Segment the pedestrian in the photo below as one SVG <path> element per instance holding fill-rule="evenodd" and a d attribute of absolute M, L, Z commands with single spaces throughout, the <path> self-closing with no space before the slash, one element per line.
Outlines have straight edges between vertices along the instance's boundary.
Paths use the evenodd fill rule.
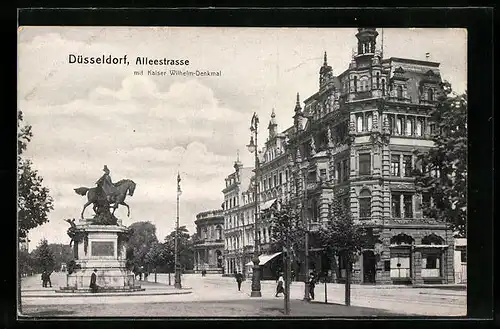
<path fill-rule="evenodd" d="M 98 287 L 96 281 L 96 275 L 97 269 L 94 269 L 93 273 L 91 274 L 91 278 L 89 287 L 91 288 L 92 293 L 96 293 L 98 289 Z"/>
<path fill-rule="evenodd" d="M 313 299 L 314 301 L 315 294 L 314 296 L 314 292 L 316 281 L 316 275 L 315 277 L 314 273 L 311 273 L 309 280 L 309 293 L 312 301 Z"/>
<path fill-rule="evenodd" d="M 284 282 L 283 273 L 280 273 L 280 275 L 277 281 L 277 285 L 275 297 L 279 297 L 278 294 L 283 293 L 285 296 L 286 294 L 284 290 Z"/>
<path fill-rule="evenodd" d="M 44 269 L 44 271 L 42 271 L 41 277 L 42 283 L 42 287 L 45 287 L 43 288 L 47 287 L 47 281 L 46 276 L 47 278 L 47 273 Z"/>
<path fill-rule="evenodd" d="M 46 284 L 47 286 L 47 282 L 51 288 L 52 287 L 51 283 L 50 276 L 52 272 L 53 271 L 49 271 L 48 273 L 47 271 L 46 280 Z"/>
<path fill-rule="evenodd" d="M 238 290 L 239 291 L 241 291 L 241 286 L 243 279 L 243 277 L 241 273 L 239 272 L 237 273 L 235 273 L 235 277 L 237 282 Z"/>

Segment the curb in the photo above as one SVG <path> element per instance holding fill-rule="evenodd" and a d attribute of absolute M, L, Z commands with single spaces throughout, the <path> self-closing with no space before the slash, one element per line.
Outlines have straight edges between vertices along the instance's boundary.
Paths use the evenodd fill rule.
<path fill-rule="evenodd" d="M 28 298 L 48 298 L 81 297 L 110 297 L 133 296 L 150 296 L 173 295 L 184 295 L 193 293 L 191 291 L 179 292 L 163 292 L 141 293 L 83 293 L 79 294 L 61 293 L 60 294 L 56 293 L 52 295 L 21 295 L 21 297 Z"/>

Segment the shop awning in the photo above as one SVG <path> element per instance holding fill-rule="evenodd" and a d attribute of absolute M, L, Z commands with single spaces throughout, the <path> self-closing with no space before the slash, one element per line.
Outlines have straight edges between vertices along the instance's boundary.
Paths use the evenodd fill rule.
<path fill-rule="evenodd" d="M 263 211 L 268 210 L 275 203 L 277 199 L 272 199 L 270 200 L 269 200 L 263 203 L 260 208 L 262 212 Z"/>
<path fill-rule="evenodd" d="M 446 248 L 450 246 L 446 244 L 444 245 L 431 245 L 419 244 L 421 245 L 416 245 L 413 247 L 418 248 Z"/>
<path fill-rule="evenodd" d="M 259 258 L 259 265 L 263 265 L 265 264 L 274 258 L 282 253 L 283 252 L 278 252 L 271 255 L 260 255 Z M 253 264 L 253 262 L 251 261 L 247 263 L 246 266 L 252 266 Z"/>

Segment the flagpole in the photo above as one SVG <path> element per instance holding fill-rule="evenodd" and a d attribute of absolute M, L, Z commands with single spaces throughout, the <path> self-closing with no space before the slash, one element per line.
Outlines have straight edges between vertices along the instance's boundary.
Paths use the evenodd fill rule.
<path fill-rule="evenodd" d="M 179 223 L 179 201 L 181 193 L 180 183 L 181 179 L 180 180 L 180 175 L 178 172 L 177 183 L 177 187 L 176 218 L 176 222 L 175 239 L 174 254 L 175 252 L 174 259 L 174 272 L 175 270 L 174 279 L 174 287 L 178 289 L 182 289 L 181 280 L 180 269 L 178 255 L 178 245 Z"/>

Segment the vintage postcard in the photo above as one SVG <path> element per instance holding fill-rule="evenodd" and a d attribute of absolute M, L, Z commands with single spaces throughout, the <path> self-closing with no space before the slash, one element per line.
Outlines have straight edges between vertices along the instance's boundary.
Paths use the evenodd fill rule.
<path fill-rule="evenodd" d="M 27 317 L 257 317 L 308 316 L 315 317 L 406 316 L 458 316 L 467 314 L 466 174 L 467 170 L 467 30 L 447 28 L 268 28 L 232 27 L 54 27 L 21 26 L 18 30 L 18 203 L 19 263 L 18 313 Z"/>

